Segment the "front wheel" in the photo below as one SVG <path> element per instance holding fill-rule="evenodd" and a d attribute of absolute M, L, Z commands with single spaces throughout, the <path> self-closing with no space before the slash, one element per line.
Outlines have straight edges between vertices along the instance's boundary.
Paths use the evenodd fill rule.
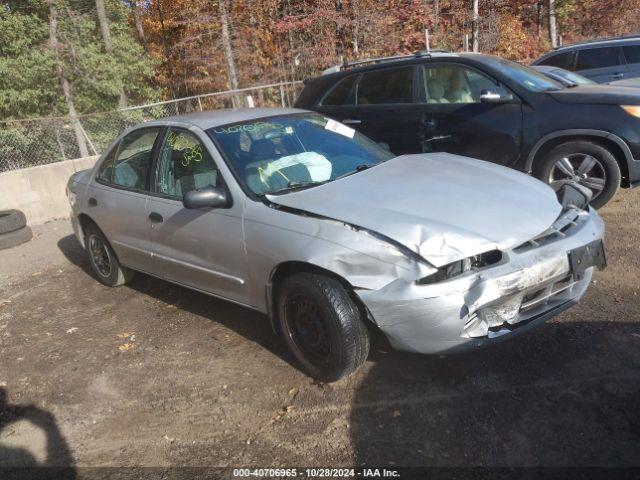
<path fill-rule="evenodd" d="M 107 240 L 97 226 L 90 224 L 85 229 L 85 247 L 89 256 L 92 269 L 101 283 L 113 287 L 123 285 L 133 277 L 135 272 L 125 267 L 121 266 L 112 248 Z"/>
<path fill-rule="evenodd" d="M 601 145 L 587 141 L 572 141 L 558 145 L 548 152 L 539 164 L 536 173 L 537 178 L 553 186 L 556 181 L 572 180 L 590 189 L 592 193 L 591 207 L 599 208 L 606 204 L 615 194 L 620 185 L 621 173 L 618 163 L 612 153 Z"/>
<path fill-rule="evenodd" d="M 277 317 L 281 331 L 288 346 L 305 371 L 312 377 L 325 382 L 335 381 L 353 372 L 364 363 L 368 355 L 370 346 L 369 334 L 358 307 L 340 282 L 330 277 L 312 273 L 298 273 L 285 278 L 278 289 L 277 306 Z"/>

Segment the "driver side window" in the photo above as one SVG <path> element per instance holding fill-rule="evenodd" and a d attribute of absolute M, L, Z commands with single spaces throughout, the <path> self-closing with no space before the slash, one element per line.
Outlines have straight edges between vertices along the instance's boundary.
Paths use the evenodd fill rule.
<path fill-rule="evenodd" d="M 220 174 L 210 154 L 198 138 L 191 132 L 175 128 L 169 128 L 159 159 L 157 177 L 157 192 L 180 200 L 186 192 L 193 190 L 199 190 L 210 186 L 217 187 L 220 181 Z"/>
<path fill-rule="evenodd" d="M 424 86 L 426 94 L 427 103 L 443 103 L 466 104 L 480 103 L 480 97 L 482 90 L 489 89 L 496 87 L 497 83 L 475 70 L 461 65 L 447 64 L 441 65 L 424 65 Z"/>

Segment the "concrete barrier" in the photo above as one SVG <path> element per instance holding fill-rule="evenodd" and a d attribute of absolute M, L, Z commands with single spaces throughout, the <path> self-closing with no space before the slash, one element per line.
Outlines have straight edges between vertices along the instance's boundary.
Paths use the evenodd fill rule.
<path fill-rule="evenodd" d="M 29 225 L 41 224 L 54 219 L 68 216 L 70 209 L 65 189 L 69 177 L 76 172 L 93 167 L 99 156 L 91 156 L 82 158 L 0 173 L 0 210 L 15 209 L 22 210 L 25 214 Z"/>

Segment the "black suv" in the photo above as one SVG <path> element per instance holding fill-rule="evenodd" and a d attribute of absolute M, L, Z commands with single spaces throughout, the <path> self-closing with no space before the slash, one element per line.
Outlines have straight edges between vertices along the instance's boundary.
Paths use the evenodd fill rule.
<path fill-rule="evenodd" d="M 632 187 L 640 184 L 640 96 L 635 89 L 598 85 L 567 87 L 528 67 L 489 55 L 423 52 L 415 55 L 362 61 L 331 68 L 319 76 L 305 81 L 305 86 L 296 102 L 297 107 L 314 110 L 354 127 L 378 142 L 385 144 L 396 154 L 444 151 L 490 161 L 532 173 L 544 181 L 551 183 L 569 178 L 578 181 L 593 191 L 592 206 L 601 207 L 612 197 L 619 186 Z"/>
<path fill-rule="evenodd" d="M 605 83 L 624 79 L 640 77 L 640 35 L 590 41 L 562 47 L 544 55 L 532 63 L 536 65 L 559 67 L 570 71 L 574 71 L 598 83 Z"/>

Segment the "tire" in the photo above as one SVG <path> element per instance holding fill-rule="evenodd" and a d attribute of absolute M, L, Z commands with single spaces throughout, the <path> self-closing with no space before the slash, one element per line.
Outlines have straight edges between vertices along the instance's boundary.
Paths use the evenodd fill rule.
<path fill-rule="evenodd" d="M 311 273 L 297 273 L 285 278 L 277 290 L 277 321 L 285 341 L 305 372 L 312 377 L 324 382 L 333 382 L 353 372 L 364 363 L 368 355 L 370 346 L 369 333 L 364 323 L 359 309 L 341 283 L 327 276 Z"/>
<path fill-rule="evenodd" d="M 572 178 L 590 189 L 595 195 L 590 203 L 593 208 L 599 208 L 606 204 L 615 194 L 620 186 L 621 178 L 620 166 L 612 153 L 607 149 L 599 144 L 588 141 L 571 141 L 559 145 L 555 147 L 545 155 L 543 159 L 539 162 L 535 172 L 536 177 L 547 183 L 552 184 L 554 180 L 568 179 Z M 588 158 L 595 159 L 595 164 L 585 173 L 579 168 L 593 164 Z M 559 163 L 562 159 L 568 160 L 569 164 Z M 569 167 L 573 169 L 574 176 L 570 176 Z"/>
<path fill-rule="evenodd" d="M 134 271 L 120 265 L 116 255 L 106 238 L 95 224 L 89 224 L 85 229 L 85 248 L 89 256 L 91 267 L 98 280 L 105 285 L 112 287 L 123 285 L 132 279 L 135 273 Z"/>
<path fill-rule="evenodd" d="M 31 228 L 27 226 L 18 229 L 7 233 L 0 234 L 0 250 L 11 248 L 31 240 L 33 236 Z"/>
<path fill-rule="evenodd" d="M 23 212 L 16 210 L 6 210 L 4 211 L 0 211 L 0 234 L 4 234 L 18 230 L 26 226 L 26 218 Z"/>

